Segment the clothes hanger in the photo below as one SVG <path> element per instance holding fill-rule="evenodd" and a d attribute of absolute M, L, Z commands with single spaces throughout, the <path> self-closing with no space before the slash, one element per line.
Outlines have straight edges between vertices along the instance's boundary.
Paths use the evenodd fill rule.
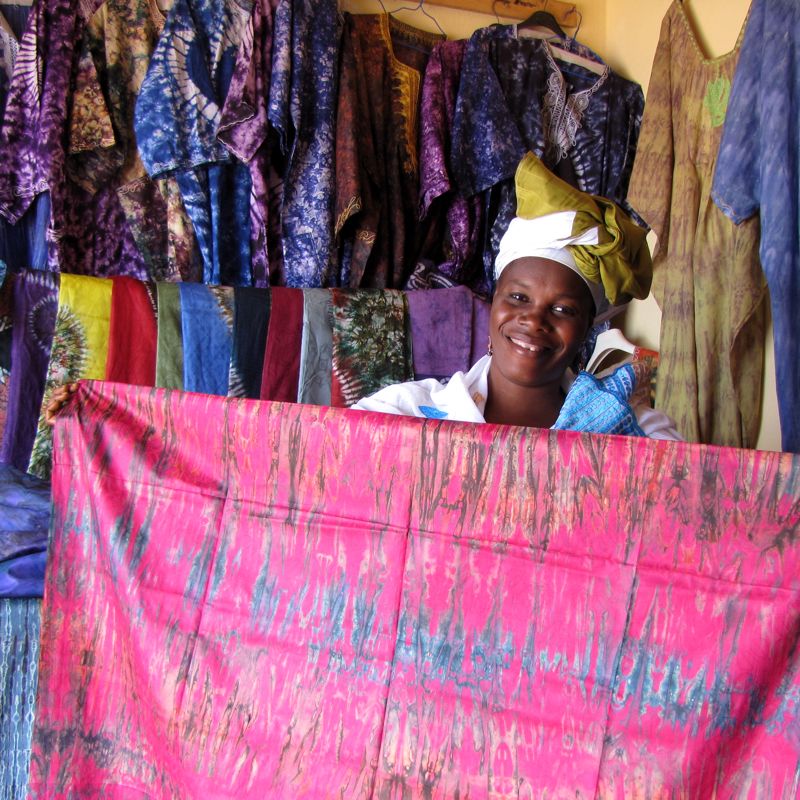
<path fill-rule="evenodd" d="M 517 29 L 524 28 L 542 27 L 548 29 L 554 34 L 562 39 L 568 38 L 567 34 L 563 30 L 554 16 L 550 13 L 544 10 L 537 10 L 526 19 L 517 24 Z"/>
<path fill-rule="evenodd" d="M 446 39 L 447 35 L 439 23 L 433 15 L 429 13 L 425 7 L 424 0 L 420 0 L 415 6 L 401 6 L 387 13 L 393 14 L 398 11 L 421 11 L 423 15 L 430 19 L 444 38 Z M 385 12 L 386 10 L 382 0 L 378 0 Z"/>
<path fill-rule="evenodd" d="M 383 0 L 378 0 L 379 3 L 384 13 L 390 15 L 398 11 L 406 10 L 411 11 L 420 11 L 433 22 L 443 37 L 446 39 L 447 35 L 438 22 L 424 7 L 424 0 L 420 0 L 416 6 L 402 6 L 389 12 L 383 2 Z"/>
<path fill-rule="evenodd" d="M 608 69 L 606 65 L 554 45 L 553 39 L 560 39 L 565 42 L 570 39 L 553 15 L 544 10 L 534 12 L 531 16 L 517 25 L 517 32 L 518 36 L 543 39 L 554 58 L 582 67 L 596 74 L 601 75 L 605 74 Z M 582 23 L 582 16 L 576 7 L 572 7 L 574 11 L 578 13 L 579 18 L 576 35 Z M 575 36 L 571 40 L 575 42 Z"/>

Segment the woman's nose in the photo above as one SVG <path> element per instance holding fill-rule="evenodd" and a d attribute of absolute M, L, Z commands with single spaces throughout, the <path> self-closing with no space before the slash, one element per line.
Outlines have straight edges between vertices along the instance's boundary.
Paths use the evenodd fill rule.
<path fill-rule="evenodd" d="M 536 329 L 547 329 L 551 328 L 548 310 L 540 306 L 528 305 L 521 316 L 521 321 L 530 326 Z"/>

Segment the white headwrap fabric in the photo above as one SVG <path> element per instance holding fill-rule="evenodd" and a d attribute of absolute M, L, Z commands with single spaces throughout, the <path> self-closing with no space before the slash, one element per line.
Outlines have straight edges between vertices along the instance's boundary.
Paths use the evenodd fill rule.
<path fill-rule="evenodd" d="M 591 281 L 580 271 L 568 245 L 598 245 L 600 227 L 591 228 L 578 235 L 572 234 L 576 211 L 562 211 L 530 219 L 514 217 L 500 242 L 498 255 L 495 262 L 495 279 L 499 278 L 506 266 L 519 258 L 530 257 L 544 258 L 561 264 L 575 272 L 587 286 L 593 298 L 596 312 L 593 324 L 603 322 L 622 310 L 625 306 L 612 306 L 606 297 L 602 284 Z"/>

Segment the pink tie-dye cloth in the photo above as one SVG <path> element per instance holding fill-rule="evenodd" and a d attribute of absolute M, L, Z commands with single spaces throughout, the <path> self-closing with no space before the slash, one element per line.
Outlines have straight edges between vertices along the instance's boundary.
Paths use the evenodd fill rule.
<path fill-rule="evenodd" d="M 31 778 L 32 798 L 686 798 L 795 798 L 798 790 L 800 677 L 800 459 L 789 455 L 617 437 L 411 419 L 318 407 L 228 399 L 113 384 L 86 383 L 56 429 L 53 533 L 44 602 L 40 678 Z"/>

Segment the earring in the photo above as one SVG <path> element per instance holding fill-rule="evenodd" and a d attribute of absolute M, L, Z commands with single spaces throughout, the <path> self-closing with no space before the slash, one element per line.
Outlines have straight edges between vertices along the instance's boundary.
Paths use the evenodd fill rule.
<path fill-rule="evenodd" d="M 491 339 L 491 337 L 489 337 L 488 343 L 487 354 L 490 356 L 494 355 L 493 354 L 493 349 Z"/>

